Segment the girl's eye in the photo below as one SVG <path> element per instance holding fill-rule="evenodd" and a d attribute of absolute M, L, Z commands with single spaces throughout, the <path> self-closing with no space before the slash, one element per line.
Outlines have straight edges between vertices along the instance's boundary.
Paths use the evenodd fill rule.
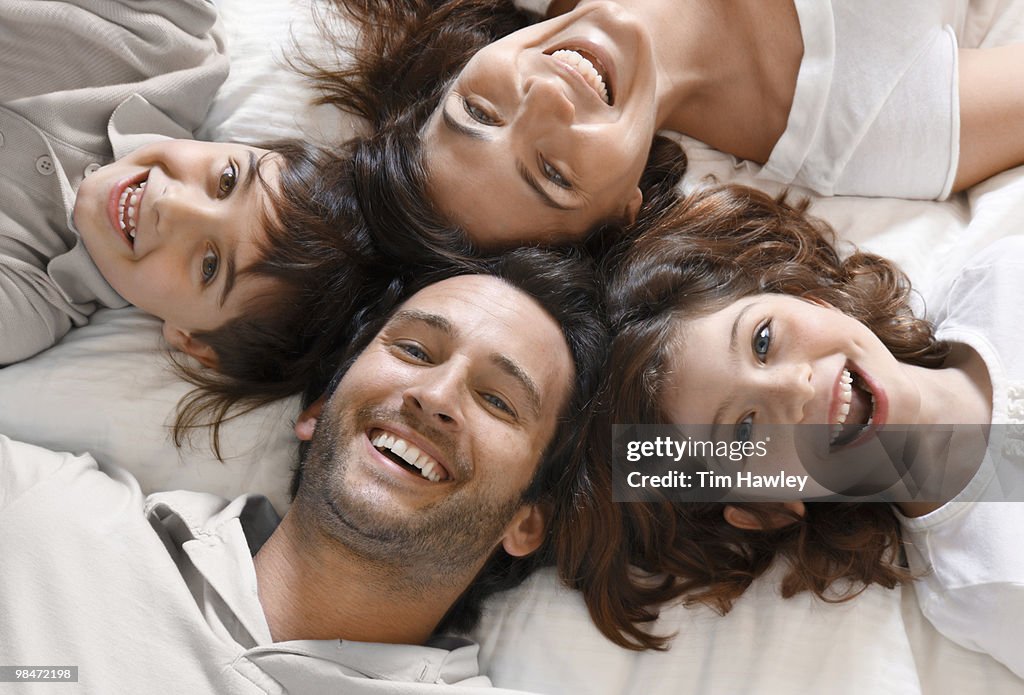
<path fill-rule="evenodd" d="M 201 263 L 201 272 L 204 284 L 208 284 L 213 280 L 217 273 L 219 266 L 219 258 L 216 252 L 211 247 L 203 257 Z"/>
<path fill-rule="evenodd" d="M 232 161 L 221 173 L 218 183 L 218 198 L 225 198 L 231 194 L 237 182 L 237 168 Z"/>
<path fill-rule="evenodd" d="M 753 425 L 753 414 L 748 415 L 736 425 L 734 432 L 734 440 L 738 442 L 751 442 Z"/>
<path fill-rule="evenodd" d="M 571 182 L 565 177 L 553 166 L 541 157 L 541 165 L 544 175 L 553 183 L 563 188 L 569 189 L 573 188 Z"/>
<path fill-rule="evenodd" d="M 476 121 L 484 125 L 493 126 L 498 124 L 497 119 L 479 107 L 473 104 L 467 99 L 463 97 L 463 106 L 468 115 Z"/>
<path fill-rule="evenodd" d="M 501 398 L 492 394 L 483 394 L 483 399 L 492 406 L 510 416 L 515 417 L 515 413 L 511 407 Z"/>
<path fill-rule="evenodd" d="M 761 363 L 765 362 L 770 349 L 772 340 L 771 327 L 771 320 L 757 327 L 754 334 L 752 344 L 752 348 L 756 356 Z"/>

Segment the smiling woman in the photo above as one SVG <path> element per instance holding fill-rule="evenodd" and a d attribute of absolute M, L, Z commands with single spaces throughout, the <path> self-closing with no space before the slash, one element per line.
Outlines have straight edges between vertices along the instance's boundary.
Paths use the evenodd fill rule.
<path fill-rule="evenodd" d="M 858 4 L 782 0 L 712 3 L 665 0 L 583 0 L 552 3 L 547 19 L 525 27 L 508 0 L 405 0 L 394 4 L 366 0 L 338 4 L 360 29 L 355 66 L 341 71 L 309 65 L 328 102 L 368 118 L 375 134 L 390 129 L 392 135 L 372 141 L 378 159 L 397 163 L 375 187 L 401 173 L 402 192 L 388 202 L 404 209 L 405 223 L 459 227 L 477 248 L 490 249 L 529 243 L 579 242 L 600 231 L 610 233 L 659 209 L 655 183 L 677 182 L 683 171 L 680 152 L 670 162 L 655 135 L 662 130 L 677 131 L 756 164 L 759 178 L 805 186 L 823 194 L 939 199 L 1024 161 L 1021 130 L 1024 102 L 1014 80 L 1024 46 L 973 48 L 966 36 L 971 8 L 963 1 Z"/>

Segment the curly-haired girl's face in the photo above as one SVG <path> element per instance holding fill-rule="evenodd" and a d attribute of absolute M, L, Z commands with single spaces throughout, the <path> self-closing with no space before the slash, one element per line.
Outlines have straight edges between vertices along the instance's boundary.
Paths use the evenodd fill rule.
<path fill-rule="evenodd" d="M 810 473 L 827 489 L 805 490 L 804 497 L 836 491 L 836 486 L 857 483 L 857 470 L 848 470 L 825 481 L 814 472 L 830 462 L 848 467 L 868 450 L 858 448 L 873 441 L 886 424 L 918 424 L 922 409 L 920 390 L 911 372 L 917 368 L 899 363 L 873 332 L 862 323 L 831 306 L 782 294 L 761 294 L 740 299 L 711 314 L 693 320 L 680 320 L 662 404 L 672 421 L 693 426 L 693 434 L 715 441 L 765 441 L 772 468 L 784 467 L 787 473 Z M 819 462 L 812 467 L 810 457 Z M 802 425 L 796 428 L 776 425 Z"/>
<path fill-rule="evenodd" d="M 650 36 L 633 16 L 614 3 L 590 2 L 567 14 L 520 30 L 478 51 L 454 81 L 422 133 L 430 194 L 444 215 L 467 231 L 478 246 L 492 249 L 528 242 L 556 243 L 577 240 L 599 223 L 634 219 L 643 200 L 638 185 L 655 132 L 655 74 Z"/>

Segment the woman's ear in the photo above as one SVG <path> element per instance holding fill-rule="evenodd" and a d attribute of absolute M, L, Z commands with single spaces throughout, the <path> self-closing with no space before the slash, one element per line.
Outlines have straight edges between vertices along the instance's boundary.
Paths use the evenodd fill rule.
<path fill-rule="evenodd" d="M 546 516 L 541 506 L 537 504 L 525 504 L 519 508 L 506 528 L 502 541 L 503 548 L 510 555 L 516 557 L 523 557 L 535 551 L 541 544 L 544 538 L 546 526 Z"/>
<path fill-rule="evenodd" d="M 762 508 L 769 513 L 764 519 L 743 507 L 729 504 L 724 507 L 723 514 L 725 521 L 734 527 L 743 530 L 758 531 L 775 530 L 783 528 L 796 522 L 793 516 L 802 517 L 806 514 L 806 507 L 802 501 L 794 501 L 775 504 L 764 504 Z"/>
<path fill-rule="evenodd" d="M 298 439 L 302 441 L 311 441 L 315 428 L 324 406 L 326 399 L 326 393 L 304 409 L 296 421 L 293 429 Z"/>
<path fill-rule="evenodd" d="M 643 202 L 643 193 L 639 187 L 634 190 L 634 191 L 625 209 L 625 217 L 629 225 L 636 221 Z"/>
<path fill-rule="evenodd" d="M 184 352 L 199 361 L 203 366 L 214 370 L 218 369 L 219 363 L 216 353 L 209 345 L 200 339 L 193 337 L 190 332 L 174 326 L 167 322 L 163 323 L 163 335 L 166 341 L 175 349 Z"/>

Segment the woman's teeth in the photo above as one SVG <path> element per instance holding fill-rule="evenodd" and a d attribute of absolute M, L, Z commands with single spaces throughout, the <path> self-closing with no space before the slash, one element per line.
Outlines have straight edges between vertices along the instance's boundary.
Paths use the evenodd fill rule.
<path fill-rule="evenodd" d="M 136 187 L 128 186 L 122 193 L 119 200 L 118 212 L 120 225 L 121 230 L 133 241 L 136 235 L 136 223 L 138 216 L 138 206 L 143 194 L 146 184 L 145 180 Z"/>
<path fill-rule="evenodd" d="M 607 105 L 611 103 L 609 91 L 601 74 L 591 61 L 576 51 L 567 49 L 561 49 L 552 53 L 551 57 L 572 68 L 584 78 Z"/>

